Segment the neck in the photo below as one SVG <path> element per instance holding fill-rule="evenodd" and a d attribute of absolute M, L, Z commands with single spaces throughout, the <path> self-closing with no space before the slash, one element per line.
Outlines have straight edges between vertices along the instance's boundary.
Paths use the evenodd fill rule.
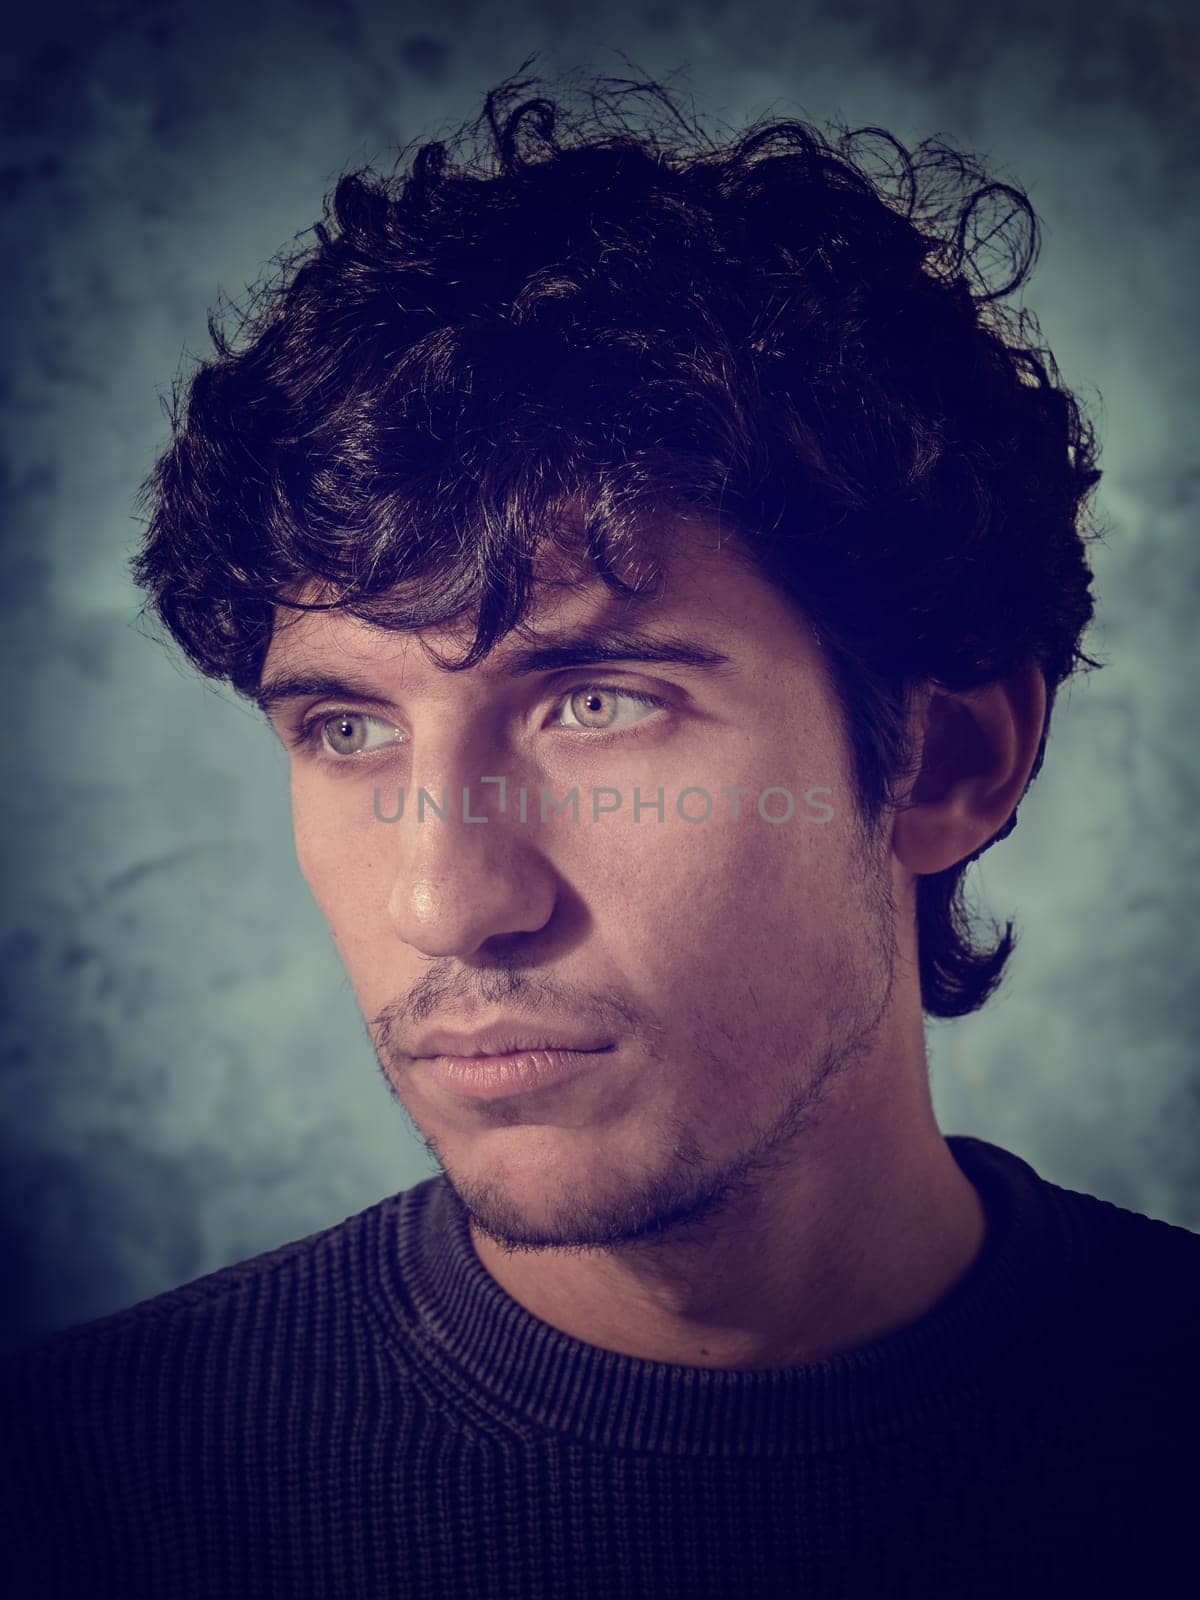
<path fill-rule="evenodd" d="M 986 1224 L 979 1196 L 954 1159 L 928 1107 L 927 1091 L 905 1117 L 893 1099 L 884 1098 L 866 1125 L 861 1102 L 834 1108 L 802 1136 L 790 1166 L 778 1168 L 687 1238 L 671 1235 L 610 1250 L 509 1252 L 471 1224 L 471 1238 L 482 1264 L 509 1294 L 539 1319 L 587 1343 L 651 1361 L 726 1368 L 788 1366 L 810 1362 L 869 1343 L 915 1321 L 935 1306 L 967 1272 L 982 1248 Z"/>

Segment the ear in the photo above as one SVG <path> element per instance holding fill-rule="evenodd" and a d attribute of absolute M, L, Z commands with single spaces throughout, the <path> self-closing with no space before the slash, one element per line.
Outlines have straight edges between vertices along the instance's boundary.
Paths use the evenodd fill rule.
<path fill-rule="evenodd" d="M 917 772 L 895 817 L 892 839 L 893 855 L 916 876 L 941 872 L 968 857 L 1003 827 L 1021 798 L 1037 754 L 1045 718 L 1046 685 L 1039 665 L 1030 662 L 1006 679 L 960 694 L 927 687 L 916 701 L 913 715 L 920 757 Z"/>

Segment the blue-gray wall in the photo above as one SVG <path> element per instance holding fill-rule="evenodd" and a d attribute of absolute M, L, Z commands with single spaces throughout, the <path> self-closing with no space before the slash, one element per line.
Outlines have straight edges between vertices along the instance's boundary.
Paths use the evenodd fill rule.
<path fill-rule="evenodd" d="M 1027 293 L 1069 382 L 1080 387 L 1105 441 L 1095 649 L 1112 661 L 1061 700 L 1046 766 L 1013 836 L 973 870 L 984 903 L 1024 931 L 1004 992 L 979 1016 L 929 1028 L 935 1095 L 943 1128 L 1006 1143 L 1055 1181 L 1200 1229 L 1200 1071 L 1197 1064 L 1197 603 L 1200 598 L 1197 335 L 1200 30 L 1185 0 L 1091 0 L 1091 4 L 714 0 L 702 4 L 321 0 L 304 5 L 190 1 L 33 8 L 6 26 L 3 127 L 3 498 L 0 764 L 5 897 L 1 923 L 4 1342 L 96 1316 L 330 1224 L 435 1170 L 382 1083 L 345 978 L 292 856 L 284 755 L 236 698 L 193 679 L 139 629 L 126 563 L 137 537 L 130 499 L 166 435 L 160 399 L 185 353 L 206 349 L 205 312 L 221 291 L 238 297 L 269 258 L 314 219 L 336 174 L 477 112 L 485 92 L 538 48 L 540 70 L 626 71 L 619 53 L 656 76 L 686 69 L 700 110 L 733 124 L 768 110 L 886 126 L 909 142 L 939 131 L 1026 185 L 1046 225 L 1042 264 Z"/>

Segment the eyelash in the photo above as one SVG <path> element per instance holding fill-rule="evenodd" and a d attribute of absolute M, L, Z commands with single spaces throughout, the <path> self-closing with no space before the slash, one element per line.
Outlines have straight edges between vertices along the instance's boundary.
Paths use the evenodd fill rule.
<path fill-rule="evenodd" d="M 305 718 L 288 742 L 294 750 L 310 749 L 318 760 L 330 766 L 349 767 L 367 759 L 373 752 L 339 757 L 322 751 L 320 747 L 320 731 L 324 724 L 341 716 L 369 716 L 373 714 L 342 708 L 334 708 L 317 712 Z M 586 690 L 621 695 L 638 703 L 669 710 L 670 702 L 663 697 L 621 686 L 587 681 L 564 689 L 555 703 L 555 709 L 559 711 L 569 698 Z M 645 724 L 639 723 L 630 728 L 613 731 L 599 730 L 587 732 L 571 728 L 558 728 L 559 732 L 570 733 L 586 739 L 590 742 L 607 744 L 637 736 Z"/>

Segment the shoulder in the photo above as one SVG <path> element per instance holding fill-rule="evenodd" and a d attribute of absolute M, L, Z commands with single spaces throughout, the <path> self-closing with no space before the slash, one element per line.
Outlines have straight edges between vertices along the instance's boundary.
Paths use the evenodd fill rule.
<path fill-rule="evenodd" d="M 973 1136 L 954 1135 L 948 1141 L 960 1164 L 988 1199 L 1013 1220 L 1016 1246 L 1023 1256 L 1030 1251 L 1080 1304 L 1109 1304 L 1113 1310 L 1132 1301 L 1140 1305 L 1153 1325 L 1168 1333 L 1179 1322 L 1195 1328 L 1200 1317 L 1200 1233 L 1051 1180 L 1016 1152 Z"/>
<path fill-rule="evenodd" d="M 75 1422 L 83 1422 L 93 1404 L 98 1415 L 134 1392 L 148 1397 L 198 1381 L 223 1385 L 233 1381 L 238 1370 L 258 1366 L 283 1348 L 297 1355 L 343 1339 L 366 1297 L 382 1234 L 403 1215 L 412 1190 L 390 1196 L 322 1230 L 198 1277 L 182 1285 L 102 1317 L 62 1329 L 0 1355 L 0 1407 L 9 1417 L 70 1405 Z"/>
<path fill-rule="evenodd" d="M 1200 1313 L 1200 1233 L 1121 1206 L 1089 1194 L 1046 1183 L 1065 1220 L 1094 1294 L 1121 1299 L 1137 1298 L 1146 1311 L 1154 1310 L 1170 1319 L 1190 1319 L 1192 1327 Z"/>
<path fill-rule="evenodd" d="M 1114 1433 L 1131 1441 L 1145 1435 L 1148 1450 L 1161 1461 L 1171 1460 L 1200 1423 L 1200 1368 L 1195 1357 L 1200 1345 L 1200 1234 L 1078 1191 L 1049 1185 L 1074 1255 L 1074 1267 L 1063 1275 L 1071 1303 L 1070 1334 L 1066 1355 L 1075 1370 L 1073 1381 L 1086 1390 Z"/>
<path fill-rule="evenodd" d="M 341 1466 L 373 1426 L 394 1440 L 421 1420 L 418 1362 L 407 1333 L 406 1308 L 393 1302 L 390 1321 L 379 1304 L 379 1264 L 403 1244 L 416 1216 L 409 1189 L 327 1228 L 213 1272 L 107 1316 L 67 1328 L 0 1356 L 0 1543 L 5 1549 L 5 1572 L 37 1575 L 26 1593 L 91 1593 L 101 1569 L 112 1578 L 103 1593 L 182 1594 L 175 1561 L 189 1559 L 200 1509 L 227 1533 L 274 1518 L 281 1484 L 320 1484 L 332 1499 L 341 1491 Z M 59 1589 L 42 1580 L 51 1567 L 70 1572 L 69 1586 Z"/>
<path fill-rule="evenodd" d="M 1102 1380 L 1102 1392 L 1110 1391 L 1117 1380 L 1133 1389 L 1156 1389 L 1160 1396 L 1176 1386 L 1195 1395 L 1200 1371 L 1193 1354 L 1200 1345 L 1200 1233 L 1051 1180 L 1016 1152 L 972 1136 L 952 1136 L 950 1147 L 990 1204 L 1009 1219 L 1001 1268 L 1006 1277 L 1033 1285 L 1035 1341 L 1065 1379 L 1073 1368 L 1085 1380 Z"/>

